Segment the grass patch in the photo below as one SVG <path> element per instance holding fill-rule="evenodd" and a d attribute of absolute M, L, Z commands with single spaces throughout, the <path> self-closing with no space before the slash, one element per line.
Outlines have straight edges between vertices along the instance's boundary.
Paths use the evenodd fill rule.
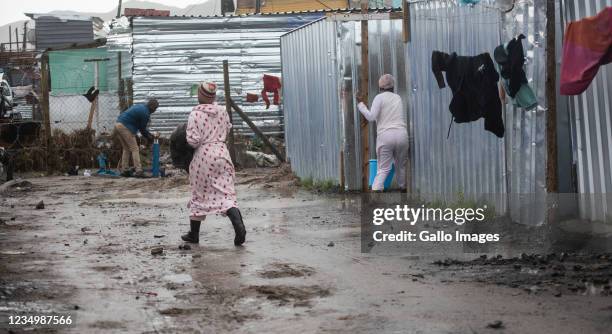
<path fill-rule="evenodd" d="M 307 178 L 300 178 L 299 185 L 303 188 L 310 191 L 323 192 L 329 193 L 330 192 L 339 192 L 339 186 L 335 184 L 332 180 L 318 181 L 313 180 L 313 178 L 309 177 Z"/>

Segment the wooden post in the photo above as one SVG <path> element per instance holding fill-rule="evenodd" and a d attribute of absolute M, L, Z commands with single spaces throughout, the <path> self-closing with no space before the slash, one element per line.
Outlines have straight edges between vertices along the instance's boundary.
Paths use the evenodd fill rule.
<path fill-rule="evenodd" d="M 25 52 L 27 48 L 27 36 L 26 38 L 27 30 L 27 25 L 28 21 L 25 21 L 24 24 L 23 31 L 22 50 Z"/>
<path fill-rule="evenodd" d="M 369 63 L 368 40 L 368 20 L 361 20 L 361 64 L 360 87 L 360 93 L 364 101 L 369 102 L 369 97 L 368 91 L 369 89 Z M 369 162 L 369 124 L 361 114 L 361 133 L 362 155 L 362 192 L 369 192 L 369 170 L 368 166 Z M 368 13 L 368 0 L 363 0 L 361 3 L 361 13 L 366 14 Z"/>
<path fill-rule="evenodd" d="M 97 105 L 97 96 L 94 101 L 91 102 L 90 110 L 89 112 L 87 124 L 86 128 L 87 130 L 91 130 L 93 121 L 93 117 L 96 111 Z"/>
<path fill-rule="evenodd" d="M 340 159 L 339 164 L 340 168 L 339 172 L 340 176 L 340 191 L 343 192 L 345 191 L 345 184 L 346 186 L 345 178 L 345 174 L 344 155 L 344 150 L 341 150 L 340 153 Z"/>
<path fill-rule="evenodd" d="M 49 164 L 51 152 L 51 133 L 50 122 L 49 99 L 49 67 L 48 60 L 49 60 L 47 52 L 43 52 L 41 59 L 41 78 L 40 82 L 41 86 L 41 96 L 40 103 L 42 111 L 43 122 L 44 130 L 44 142 L 46 146 L 46 162 L 48 171 L 50 172 L 52 168 Z"/>
<path fill-rule="evenodd" d="M 18 29 L 19 28 L 15 27 L 15 35 L 16 47 L 16 51 L 19 52 L 19 40 Z"/>
<path fill-rule="evenodd" d="M 94 62 L 94 88 L 99 89 L 99 62 L 105 62 L 110 60 L 110 58 L 94 58 L 92 59 L 85 59 L 84 62 Z M 93 118 L 94 114 L 96 115 L 97 125 L 99 125 L 99 121 L 98 104 L 98 96 L 96 96 L 90 108 L 87 125 L 86 129 L 90 130 L 92 127 Z"/>
<path fill-rule="evenodd" d="M 242 109 L 236 105 L 234 101 L 230 97 L 228 100 L 232 107 L 241 117 L 253 131 L 262 141 L 265 145 L 269 147 L 275 155 L 281 162 L 285 162 L 284 156 L 280 152 L 268 139 L 258 128 L 250 119 Z"/>
<path fill-rule="evenodd" d="M 116 18 L 120 18 L 121 17 L 122 1 L 123 0 L 119 0 L 117 10 Z"/>
<path fill-rule="evenodd" d="M 233 124 L 233 120 L 232 109 L 230 103 L 228 102 L 231 98 L 230 84 L 229 73 L 229 67 L 228 60 L 223 60 L 224 82 L 224 86 L 225 98 L 226 110 L 228 114 L 231 124 Z M 232 162 L 235 164 L 236 162 L 235 142 L 234 135 L 233 126 L 228 134 L 228 148 Z"/>
<path fill-rule="evenodd" d="M 546 185 L 548 193 L 558 193 L 558 187 L 557 132 L 557 118 L 556 114 L 557 110 L 556 97 L 556 49 L 555 38 L 556 40 L 555 0 L 547 0 L 546 7 L 546 15 L 547 19 L 546 28 L 546 96 L 547 110 L 546 125 L 547 147 L 547 170 Z"/>
<path fill-rule="evenodd" d="M 410 26 L 410 4 L 406 1 L 408 0 L 402 0 L 402 35 L 404 44 L 409 42 L 411 37 Z"/>

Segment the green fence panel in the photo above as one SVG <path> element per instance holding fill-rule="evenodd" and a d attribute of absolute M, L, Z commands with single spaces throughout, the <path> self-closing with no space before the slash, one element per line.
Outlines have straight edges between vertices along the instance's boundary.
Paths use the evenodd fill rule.
<path fill-rule="evenodd" d="M 51 94 L 55 95 L 78 94 L 84 94 L 94 83 L 96 62 L 86 61 L 87 60 L 108 58 L 108 53 L 106 49 L 102 48 L 94 49 L 81 49 L 75 50 L 53 51 L 49 52 L 49 60 L 51 84 Z M 98 86 L 101 92 L 108 91 L 107 74 L 108 61 L 99 61 L 98 82 Z"/>

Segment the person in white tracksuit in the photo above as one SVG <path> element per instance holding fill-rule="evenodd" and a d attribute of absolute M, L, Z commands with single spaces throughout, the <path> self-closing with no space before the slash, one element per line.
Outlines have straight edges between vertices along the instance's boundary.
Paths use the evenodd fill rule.
<path fill-rule="evenodd" d="M 379 80 L 379 87 L 381 92 L 373 100 L 371 109 L 358 97 L 359 102 L 358 108 L 362 115 L 370 122 L 376 121 L 377 137 L 376 150 L 376 154 L 378 162 L 377 173 L 372 186 L 372 191 L 383 191 L 385 180 L 390 172 L 393 162 L 395 165 L 395 169 L 400 190 L 405 191 L 406 187 L 406 165 L 408 156 L 409 142 L 406 122 L 403 109 L 401 97 L 394 93 L 394 79 L 392 75 L 388 74 L 384 74 Z"/>

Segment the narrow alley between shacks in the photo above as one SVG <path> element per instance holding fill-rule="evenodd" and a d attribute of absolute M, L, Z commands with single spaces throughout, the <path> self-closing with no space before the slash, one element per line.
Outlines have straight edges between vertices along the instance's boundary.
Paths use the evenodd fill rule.
<path fill-rule="evenodd" d="M 50 177 L 30 179 L 5 190 L 12 196 L 2 198 L 0 233 L 1 306 L 3 311 L 17 310 L 32 312 L 75 312 L 78 325 L 68 330 L 75 333 L 118 332 L 167 333 L 235 332 L 302 332 L 369 333 L 373 332 L 474 333 L 493 332 L 499 326 L 512 333 L 530 332 L 549 333 L 604 332 L 612 323 L 612 301 L 607 296 L 584 289 L 563 294 L 537 270 L 543 264 L 525 265 L 524 275 L 531 276 L 530 285 L 502 284 L 494 279 L 505 272 L 516 272 L 516 264 L 489 266 L 479 262 L 449 272 L 426 256 L 372 256 L 360 253 L 359 197 L 354 195 L 324 194 L 299 188 L 292 177 L 273 168 L 239 173 L 237 188 L 249 239 L 243 247 L 235 247 L 231 241 L 231 224 L 223 217 L 211 218 L 202 228 L 200 244 L 187 247 L 179 240 L 180 232 L 188 227 L 184 218 L 189 191 L 186 178 L 181 176 L 155 180 L 122 180 L 88 177 Z M 567 274 L 566 281 L 580 285 L 580 279 Z"/>

